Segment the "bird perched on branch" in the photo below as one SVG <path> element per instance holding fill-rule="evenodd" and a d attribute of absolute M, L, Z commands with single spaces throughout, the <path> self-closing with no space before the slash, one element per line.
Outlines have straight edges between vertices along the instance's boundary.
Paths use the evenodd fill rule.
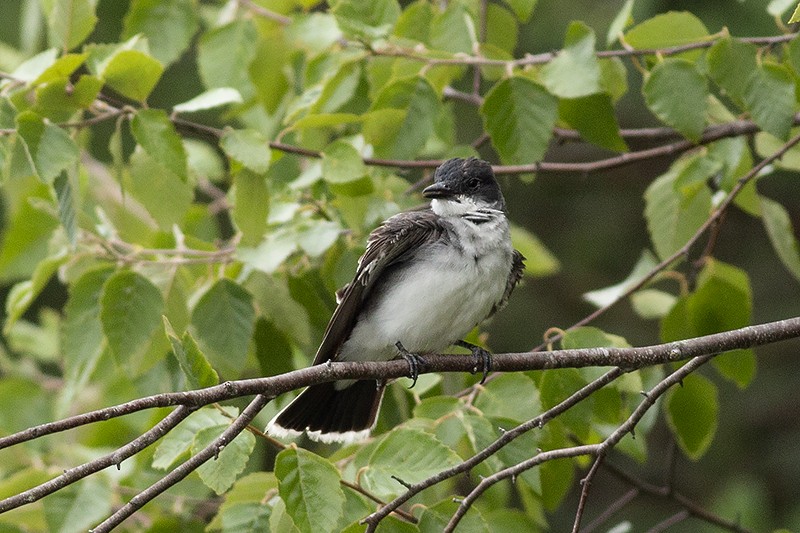
<path fill-rule="evenodd" d="M 475 158 L 449 159 L 436 169 L 433 184 L 423 190 L 423 196 L 431 199 L 430 208 L 405 212 L 392 216 L 370 234 L 365 252 L 359 260 L 354 280 L 337 293 L 338 304 L 328 325 L 313 365 L 334 361 L 388 361 L 399 356 L 409 361 L 411 378 L 415 380 L 425 354 L 437 353 L 455 344 L 470 349 L 485 379 L 491 365 L 490 353 L 461 339 L 472 329 L 503 306 L 522 275 L 524 257 L 512 247 L 504 199 L 489 163 Z M 375 424 L 386 382 L 371 380 L 342 380 L 310 386 L 276 416 L 267 427 L 268 433 L 276 437 L 295 436 L 305 431 L 310 438 L 324 442 L 350 442 L 366 438 Z"/>

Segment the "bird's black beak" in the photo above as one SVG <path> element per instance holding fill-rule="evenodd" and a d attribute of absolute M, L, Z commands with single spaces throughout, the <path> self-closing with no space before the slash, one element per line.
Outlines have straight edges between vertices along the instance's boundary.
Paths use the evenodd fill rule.
<path fill-rule="evenodd" d="M 433 199 L 448 198 L 455 196 L 455 194 L 450 187 L 445 184 L 441 182 L 437 182 L 425 188 L 422 193 L 424 197 Z"/>

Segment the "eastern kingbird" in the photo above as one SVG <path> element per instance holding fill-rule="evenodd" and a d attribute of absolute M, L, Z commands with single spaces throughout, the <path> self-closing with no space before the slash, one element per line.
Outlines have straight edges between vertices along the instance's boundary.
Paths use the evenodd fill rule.
<path fill-rule="evenodd" d="M 505 304 L 522 275 L 524 257 L 512 247 L 503 196 L 489 163 L 476 158 L 456 159 L 447 160 L 435 172 L 433 184 L 424 189 L 423 195 L 431 200 L 430 208 L 400 213 L 390 218 L 370 234 L 365 252 L 359 260 L 354 280 L 337 292 L 337 305 L 312 364 L 316 365 L 332 361 L 387 361 L 400 356 L 408 358 L 414 379 L 418 354 L 439 353 L 453 344 L 471 348 L 474 357 L 483 361 L 484 379 L 490 364 L 489 354 L 480 348 L 463 341 L 462 337 Z M 343 380 L 310 386 L 276 416 L 267 426 L 268 433 L 276 437 L 296 436 L 305 431 L 312 439 L 324 442 L 350 442 L 366 438 L 375 424 L 386 383 L 373 380 Z"/>

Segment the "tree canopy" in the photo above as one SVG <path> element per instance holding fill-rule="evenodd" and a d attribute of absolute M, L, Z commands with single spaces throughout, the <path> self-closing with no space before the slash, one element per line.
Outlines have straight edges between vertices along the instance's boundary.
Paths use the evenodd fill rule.
<path fill-rule="evenodd" d="M 666 11 L 632 0 L 609 3 L 520 0 L 334 0 L 0 0 L 0 274 L 5 300 L 0 365 L 0 529 L 11 531 L 147 530 L 332 532 L 337 531 L 660 531 L 683 521 L 695 530 L 753 531 L 800 525 L 800 499 L 792 495 L 800 428 L 792 418 L 792 344 L 771 344 L 800 337 L 800 250 L 795 232 L 800 204 L 795 180 L 800 169 L 800 48 L 791 1 L 697 6 L 691 11 Z M 412 389 L 406 362 L 309 366 L 335 304 L 335 291 L 350 281 L 369 232 L 392 214 L 424 204 L 419 193 L 442 160 L 470 155 L 491 161 L 507 196 L 514 244 L 527 258 L 525 278 L 508 308 L 466 339 L 494 350 L 495 373 L 482 386 L 463 355 L 429 357 Z M 262 432 L 267 421 L 305 385 L 344 378 L 392 379 L 372 438 L 345 447 L 275 441 Z M 764 472 L 760 452 L 795 465 Z"/>

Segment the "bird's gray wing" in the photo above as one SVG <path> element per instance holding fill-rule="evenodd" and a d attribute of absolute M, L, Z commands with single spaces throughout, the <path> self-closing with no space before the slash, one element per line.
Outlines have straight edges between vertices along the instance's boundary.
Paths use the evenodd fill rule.
<path fill-rule="evenodd" d="M 517 250 L 513 250 L 512 265 L 507 282 L 506 288 L 502 298 L 493 308 L 489 315 L 489 318 L 505 306 L 509 299 L 511 294 L 523 275 L 525 266 L 524 263 L 525 257 Z"/>
<path fill-rule="evenodd" d="M 318 364 L 334 359 L 343 343 L 349 338 L 358 316 L 371 292 L 388 268 L 399 264 L 411 257 L 421 244 L 441 238 L 446 235 L 446 230 L 432 211 L 428 210 L 403 212 L 390 218 L 372 232 L 369 237 L 366 250 L 360 259 L 354 279 L 337 293 L 337 306 L 327 327 L 313 363 Z"/>

